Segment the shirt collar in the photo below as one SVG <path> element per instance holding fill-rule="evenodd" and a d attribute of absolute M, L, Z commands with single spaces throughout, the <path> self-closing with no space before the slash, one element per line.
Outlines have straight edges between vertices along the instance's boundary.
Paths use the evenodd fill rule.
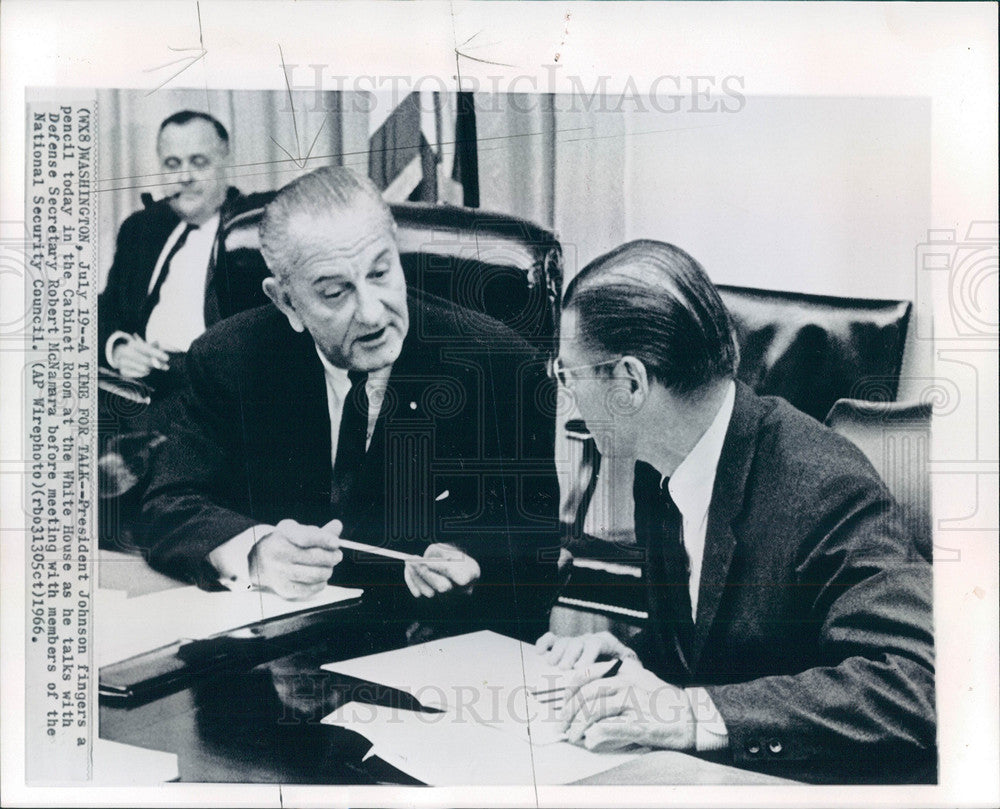
<path fill-rule="evenodd" d="M 200 225 L 192 226 L 192 234 L 188 234 L 190 239 L 193 234 L 209 234 L 213 240 L 218 229 L 221 216 L 218 211 L 211 217 Z M 192 225 L 182 219 L 177 225 L 172 233 L 179 235 L 187 228 Z"/>
<path fill-rule="evenodd" d="M 316 345 L 316 352 L 321 362 L 328 385 L 342 402 L 351 389 L 351 382 L 348 376 L 348 371 L 333 365 Z M 386 367 L 369 372 L 366 385 L 366 389 L 370 390 L 376 385 L 383 389 L 389 377 L 392 366 Z"/>
<path fill-rule="evenodd" d="M 214 215 L 200 225 L 199 226 L 199 230 L 211 233 L 213 237 L 218 229 L 221 217 L 220 212 L 216 212 Z"/>
<path fill-rule="evenodd" d="M 671 497 L 683 515 L 690 516 L 707 511 L 711 500 L 717 468 L 734 406 L 735 396 L 735 383 L 730 381 L 721 405 L 709 427 L 670 477 L 668 486 Z"/>

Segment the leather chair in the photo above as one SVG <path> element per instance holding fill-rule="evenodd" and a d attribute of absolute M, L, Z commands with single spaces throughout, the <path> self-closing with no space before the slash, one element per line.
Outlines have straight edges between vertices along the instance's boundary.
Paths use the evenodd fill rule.
<path fill-rule="evenodd" d="M 930 562 L 932 558 L 932 531 L 930 477 L 928 468 L 932 404 L 928 402 L 872 402 L 846 398 L 837 401 L 826 418 L 827 425 L 856 444 L 870 460 L 903 510 L 905 521 L 914 538 L 917 551 Z"/>
<path fill-rule="evenodd" d="M 524 219 L 462 207 L 404 202 L 390 207 L 396 222 L 401 261 L 409 285 L 501 321 L 542 350 L 550 350 L 556 330 L 562 281 L 562 252 L 555 235 Z M 212 259 L 227 277 L 259 272 L 263 266 L 258 232 L 263 206 L 234 217 L 222 231 Z"/>
<path fill-rule="evenodd" d="M 910 301 L 880 300 L 832 297 L 719 285 L 719 293 L 734 319 L 741 352 L 739 378 L 761 395 L 779 395 L 804 412 L 822 421 L 838 399 L 847 397 L 885 402 L 895 401 L 906 334 L 912 307 Z"/>
<path fill-rule="evenodd" d="M 821 422 L 839 399 L 868 400 L 881 413 L 896 397 L 905 341 L 912 305 L 907 301 L 844 298 L 719 285 L 718 290 L 734 321 L 741 353 L 738 377 L 761 395 L 778 395 Z M 553 619 L 553 628 L 562 633 L 608 628 L 624 631 L 642 622 L 641 561 L 637 560 L 631 526 L 613 526 L 606 536 L 596 537 L 585 534 L 586 515 L 597 488 L 602 460 L 582 421 L 572 418 L 565 427 L 579 474 L 570 478 L 560 511 L 565 522 L 572 523 L 569 546 L 574 568 L 560 605 L 601 617 L 596 621 L 567 613 Z M 929 539 L 921 539 L 919 547 L 929 549 Z"/>
<path fill-rule="evenodd" d="M 562 280 L 562 252 L 553 234 L 524 219 L 456 206 L 405 203 L 392 206 L 404 272 L 410 285 L 492 317 L 504 323 L 541 350 L 550 351 L 557 326 Z M 260 252 L 258 226 L 266 204 L 275 196 L 273 192 L 252 195 L 249 207 L 223 224 L 210 257 L 220 296 L 233 312 L 266 303 L 265 296 L 247 296 L 246 289 L 259 290 L 259 282 L 270 274 Z M 101 547 L 133 552 L 129 528 L 136 512 L 139 492 L 134 483 L 144 475 L 152 445 L 142 452 L 112 453 L 102 466 L 102 514 Z M 114 392 L 112 383 L 102 383 L 102 396 L 106 387 Z M 123 498 L 120 489 L 129 489 Z"/>

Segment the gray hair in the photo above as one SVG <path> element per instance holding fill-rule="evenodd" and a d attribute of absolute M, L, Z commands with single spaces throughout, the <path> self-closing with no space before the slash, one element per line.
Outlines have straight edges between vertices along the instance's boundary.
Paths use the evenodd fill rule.
<path fill-rule="evenodd" d="M 677 394 L 691 393 L 720 378 L 735 378 L 739 363 L 739 349 L 732 318 L 702 266 L 687 253 L 674 245 L 650 240 L 637 240 L 623 245 L 591 262 L 573 278 L 565 291 L 562 303 L 564 310 L 575 309 L 579 318 L 579 337 L 591 351 L 612 356 L 633 355 L 642 361 L 652 377 Z"/>
<path fill-rule="evenodd" d="M 259 228 L 262 254 L 268 267 L 279 281 L 284 281 L 289 271 L 295 268 L 298 257 L 297 241 L 293 224 L 304 221 L 314 223 L 343 212 L 369 207 L 384 216 L 386 227 L 394 231 L 395 224 L 390 210 L 374 183 L 349 169 L 337 166 L 326 166 L 304 175 L 284 186 L 266 207 Z"/>

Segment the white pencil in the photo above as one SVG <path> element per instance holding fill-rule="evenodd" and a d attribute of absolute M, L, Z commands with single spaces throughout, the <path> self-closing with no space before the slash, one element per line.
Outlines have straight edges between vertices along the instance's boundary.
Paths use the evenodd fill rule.
<path fill-rule="evenodd" d="M 337 538 L 335 541 L 339 547 L 361 551 L 369 554 L 397 560 L 405 562 L 410 561 L 422 561 L 423 557 L 398 551 L 341 538 Z"/>

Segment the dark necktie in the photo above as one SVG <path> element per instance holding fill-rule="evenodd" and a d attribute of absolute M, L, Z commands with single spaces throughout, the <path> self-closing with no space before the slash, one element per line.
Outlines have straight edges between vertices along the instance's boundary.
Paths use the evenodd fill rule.
<path fill-rule="evenodd" d="M 663 643 L 673 646 L 684 668 L 688 668 L 694 632 L 689 584 L 690 580 L 690 562 L 682 540 L 682 515 L 670 495 L 667 480 L 659 484 L 659 473 L 647 466 L 651 474 L 646 476 L 645 494 L 649 498 L 648 511 L 648 544 L 647 572 L 652 602 L 650 606 L 650 619 L 658 624 L 656 631 L 661 634 Z"/>
<path fill-rule="evenodd" d="M 197 229 L 198 225 L 188 223 L 177 240 L 170 249 L 161 267 L 160 272 L 152 289 L 146 300 L 143 311 L 142 324 L 143 334 L 153 311 L 159 302 L 162 288 L 167 278 L 172 260 L 184 245 L 191 231 Z"/>
<path fill-rule="evenodd" d="M 694 629 L 689 585 L 690 581 L 690 561 L 682 540 L 682 515 L 671 497 L 668 487 L 668 480 L 664 480 L 660 488 L 660 508 L 662 528 L 662 543 L 660 548 L 663 560 L 665 601 L 669 606 L 669 614 L 668 621 L 672 622 L 686 660 L 689 652 Z"/>
<path fill-rule="evenodd" d="M 343 402 L 336 455 L 333 467 L 331 494 L 331 509 L 335 517 L 339 515 L 359 475 L 366 450 L 369 410 L 369 402 L 366 387 L 367 373 L 351 371 L 348 375 L 352 385 Z"/>
<path fill-rule="evenodd" d="M 215 270 L 218 259 L 218 247 L 216 242 L 213 248 L 207 269 L 205 283 L 205 291 L 203 313 L 203 318 L 207 329 L 222 319 L 221 304 Z"/>

